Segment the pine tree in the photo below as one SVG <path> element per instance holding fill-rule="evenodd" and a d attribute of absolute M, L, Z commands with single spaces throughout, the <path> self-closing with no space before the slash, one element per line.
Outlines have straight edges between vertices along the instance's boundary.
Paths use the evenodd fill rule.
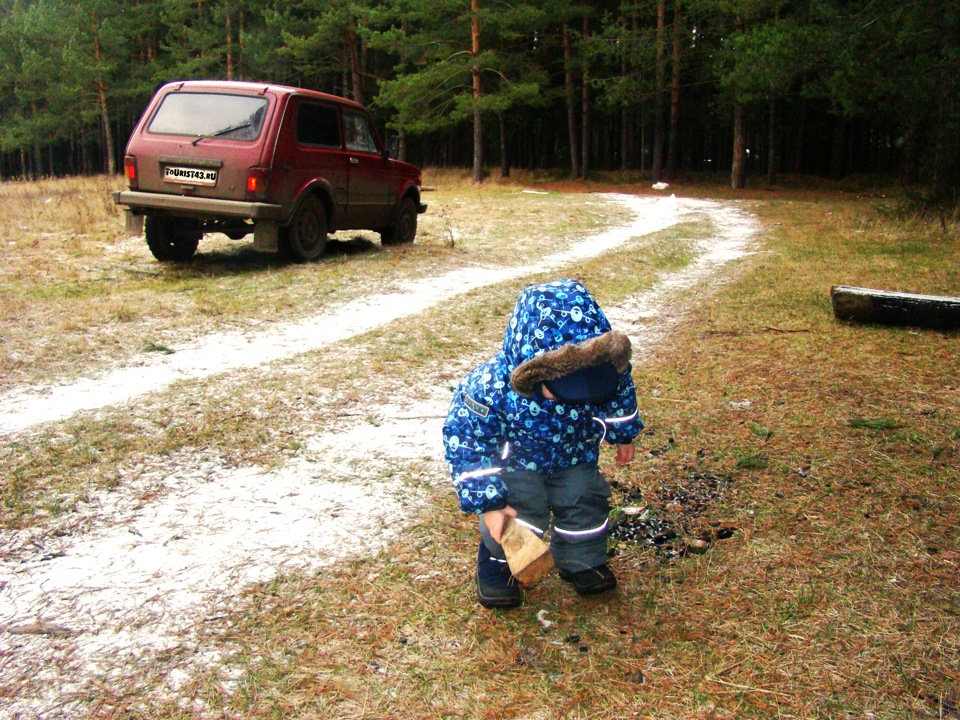
<path fill-rule="evenodd" d="M 518 60 L 531 45 L 542 12 L 532 4 L 508 3 L 497 0 L 392 0 L 375 15 L 379 26 L 372 38 L 374 44 L 397 57 L 396 77 L 381 84 L 377 105 L 392 108 L 397 114 L 397 122 L 407 133 L 420 134 L 453 128 L 470 121 L 473 128 L 473 178 L 479 182 L 483 174 L 483 118 L 489 114 L 508 113 L 512 108 L 538 103 L 543 80 L 537 69 Z"/>

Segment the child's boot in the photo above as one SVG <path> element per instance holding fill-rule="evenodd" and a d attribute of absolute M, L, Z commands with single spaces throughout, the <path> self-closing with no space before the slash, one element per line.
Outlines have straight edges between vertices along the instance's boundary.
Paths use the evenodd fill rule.
<path fill-rule="evenodd" d="M 614 589 L 617 584 L 616 578 L 606 564 L 597 567 L 575 572 L 559 568 L 558 573 L 561 579 L 571 583 L 578 594 L 582 596 L 593 595 Z"/>
<path fill-rule="evenodd" d="M 510 608 L 520 606 L 523 601 L 523 594 L 520 585 L 512 575 L 507 562 L 493 557 L 485 544 L 481 541 L 478 555 L 476 575 L 477 595 L 480 604 L 488 608 Z"/>

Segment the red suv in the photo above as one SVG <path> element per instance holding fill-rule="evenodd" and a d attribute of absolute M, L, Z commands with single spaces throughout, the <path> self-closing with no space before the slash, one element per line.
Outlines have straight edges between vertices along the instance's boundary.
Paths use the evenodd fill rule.
<path fill-rule="evenodd" d="M 146 242 L 159 261 L 188 261 L 194 254 L 204 232 L 219 232 L 238 240 L 253 232 L 255 249 L 269 253 L 284 249 L 295 261 L 310 261 L 322 256 L 329 232 L 354 228 L 379 231 L 383 244 L 411 243 L 416 236 L 418 214 L 427 211 L 421 200 L 421 174 L 418 168 L 397 160 L 382 145 L 364 107 L 352 101 L 314 91 L 267 84 L 215 81 L 185 81 L 166 84 L 156 92 L 128 142 L 124 163 L 129 189 L 114 194 L 115 203 L 126 206 L 127 228 L 138 234 L 145 223 Z"/>

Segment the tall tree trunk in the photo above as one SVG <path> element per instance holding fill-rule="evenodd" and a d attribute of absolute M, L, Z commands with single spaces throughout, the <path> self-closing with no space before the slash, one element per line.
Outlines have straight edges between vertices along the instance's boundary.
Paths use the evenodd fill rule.
<path fill-rule="evenodd" d="M 681 61 L 681 26 L 682 22 L 680 6 L 680 0 L 674 0 L 674 25 L 672 55 L 671 95 L 669 141 L 667 157 L 667 176 L 671 181 L 675 178 L 678 167 L 678 137 L 680 102 Z"/>
<path fill-rule="evenodd" d="M 777 90 L 772 90 L 769 97 L 768 128 L 767 169 L 767 182 L 769 186 L 775 185 L 779 163 L 779 130 L 778 121 Z M 774 23 L 780 23 L 780 8 L 776 8 Z"/>
<path fill-rule="evenodd" d="M 225 18 L 226 46 L 226 74 L 228 80 L 233 80 L 234 76 L 233 36 L 231 15 L 228 8 Z"/>
<path fill-rule="evenodd" d="M 587 177 L 590 171 L 590 151 L 591 147 L 590 136 L 591 129 L 590 124 L 589 66 L 589 61 L 587 55 L 587 43 L 589 35 L 589 22 L 586 15 L 583 19 L 582 54 L 582 62 L 583 66 L 581 96 L 581 174 L 583 178 Z"/>
<path fill-rule="evenodd" d="M 621 109 L 620 116 L 620 167 L 621 171 L 626 171 L 629 167 L 629 111 L 626 102 Z M 628 70 L 626 47 L 621 53 L 621 78 L 626 78 Z M 626 24 L 625 18 L 621 17 L 622 24 Z"/>
<path fill-rule="evenodd" d="M 565 22 L 562 29 L 563 33 L 564 62 L 569 144 L 571 163 L 571 179 L 575 180 L 581 177 L 580 155 L 579 151 L 574 78 L 572 45 L 568 26 Z"/>
<path fill-rule="evenodd" d="M 641 124 L 640 131 L 640 174 L 643 178 L 646 166 L 646 139 L 647 135 L 646 116 L 646 108 L 644 107 L 644 103 L 641 103 L 640 112 L 640 120 Z"/>
<path fill-rule="evenodd" d="M 365 104 L 358 48 L 358 35 L 356 31 L 356 20 L 352 15 L 348 22 L 348 27 L 345 34 L 345 38 L 349 54 L 349 58 L 351 74 L 352 94 L 354 100 L 361 104 Z"/>
<path fill-rule="evenodd" d="M 101 82 L 99 88 L 100 101 L 103 123 L 104 141 L 106 152 L 106 172 L 111 175 L 117 174 L 117 166 L 114 145 L 113 136 L 107 103 L 105 88 Z"/>
<path fill-rule="evenodd" d="M 79 143 L 80 159 L 81 175 L 90 175 L 90 166 L 86 138 L 86 134 L 82 125 L 79 130 Z"/>
<path fill-rule="evenodd" d="M 746 145 L 745 138 L 745 107 L 739 100 L 734 107 L 734 122 L 733 155 L 731 173 L 731 189 L 741 189 L 745 187 L 746 169 L 745 165 L 746 157 L 745 149 Z"/>
<path fill-rule="evenodd" d="M 478 184 L 483 180 L 483 149 L 482 118 L 479 103 L 481 95 L 481 78 L 479 65 L 480 43 L 479 10 L 479 0 L 471 0 L 471 7 L 472 11 L 471 26 L 472 51 L 474 60 L 472 69 L 474 106 L 473 115 L 474 122 L 473 133 L 474 150 L 473 155 L 473 181 Z"/>
<path fill-rule="evenodd" d="M 502 110 L 498 115 L 500 142 L 500 155 L 501 177 L 506 178 L 510 177 L 510 164 L 507 139 L 507 131 L 506 114 Z"/>
<path fill-rule="evenodd" d="M 771 94 L 769 104 L 768 133 L 768 152 L 767 175 L 767 184 L 772 186 L 776 184 L 779 161 L 779 142 L 778 113 L 777 98 L 776 94 Z"/>
<path fill-rule="evenodd" d="M 236 64 L 238 72 L 238 79 L 243 81 L 245 74 L 243 71 L 244 47 L 243 48 L 244 26 L 244 16 L 242 8 L 238 8 L 237 41 L 237 59 Z"/>
<path fill-rule="evenodd" d="M 103 125 L 104 141 L 106 152 L 106 172 L 112 175 L 116 174 L 117 170 L 112 130 L 111 126 L 107 100 L 106 86 L 103 80 L 98 80 L 97 85 L 98 96 Z M 100 68 L 102 59 L 99 38 L 95 36 L 94 42 L 96 65 Z"/>
<path fill-rule="evenodd" d="M 625 107 L 621 109 L 620 146 L 620 167 L 621 171 L 627 171 L 629 168 L 630 146 L 630 114 L 627 108 Z"/>
<path fill-rule="evenodd" d="M 655 81 L 655 104 L 653 160 L 652 167 L 654 181 L 662 180 L 664 161 L 664 103 L 665 81 L 665 34 L 666 0 L 657 0 L 656 58 Z"/>

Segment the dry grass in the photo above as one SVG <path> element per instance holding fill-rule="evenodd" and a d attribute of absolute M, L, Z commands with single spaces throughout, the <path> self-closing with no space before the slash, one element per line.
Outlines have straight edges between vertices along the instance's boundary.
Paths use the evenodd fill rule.
<path fill-rule="evenodd" d="M 666 346 L 634 371 L 647 428 L 640 460 L 624 469 L 603 461 L 619 506 L 640 506 L 677 537 L 650 543 L 621 540 L 611 547 L 621 588 L 610 598 L 581 601 L 554 575 L 530 591 L 525 607 L 509 613 L 486 612 L 475 603 L 471 583 L 477 531 L 444 489 L 417 487 L 428 498 L 422 514 L 388 553 L 305 576 L 286 576 L 245 591 L 242 602 L 199 628 L 198 639 L 226 654 L 225 666 L 196 672 L 178 698 L 143 709 L 138 701 L 147 685 L 162 680 L 160 669 L 103 688 L 92 704 L 101 717 L 195 718 L 204 706 L 211 717 L 298 718 L 960 718 L 960 379 L 956 333 L 845 325 L 830 314 L 831 284 L 862 285 L 957 295 L 960 242 L 957 226 L 896 218 L 853 192 L 788 188 L 752 192 L 749 206 L 765 223 L 763 247 L 721 291 L 696 307 Z M 319 352 L 294 373 L 278 378 L 252 371 L 198 399 L 165 395 L 126 418 L 121 412 L 63 428 L 75 444 L 51 445 L 49 435 L 5 451 L 8 472 L 14 457 L 31 457 L 18 485 L 28 494 L 42 478 L 88 477 L 87 483 L 117 482 L 116 469 L 148 453 L 137 438 L 149 424 L 166 447 L 212 446 L 267 463 L 296 450 L 289 440 L 318 417 L 358 398 L 324 393 L 326 382 L 389 369 L 385 394 L 447 357 L 450 367 L 437 377 L 456 383 L 459 357 L 492 351 L 519 284 L 465 296 L 461 304 L 472 309 L 448 328 L 428 313 L 413 326 L 384 328 L 341 359 Z M 159 305 L 136 314 L 171 330 L 157 308 L 202 288 L 228 304 L 217 283 L 264 282 L 266 297 L 300 298 L 300 284 L 332 285 L 337 300 L 368 288 L 372 271 L 396 279 L 429 261 L 442 267 L 501 257 L 498 244 L 479 236 L 494 208 L 513 201 L 538 222 L 554 216 L 548 196 L 518 193 L 516 186 L 491 184 L 476 191 L 464 182 L 428 198 L 439 211 L 414 254 L 366 251 L 330 268 L 263 265 L 242 253 L 179 290 L 166 271 L 156 287 Z M 675 256 L 641 244 L 612 263 L 597 259 L 578 269 L 600 297 L 618 298 L 650 281 L 649 267 L 683 263 L 684 236 L 660 239 L 681 249 Z M 228 318 L 262 317 L 252 302 L 225 311 Z M 3 319 L 5 349 L 19 347 L 9 313 Z M 682 553 L 685 539 L 707 539 L 704 554 Z M 465 234 L 449 246 L 445 235 L 454 218 Z M 245 393 L 255 387 L 263 403 L 253 415 Z M 151 283 L 125 268 L 121 285 Z M 205 316 L 191 309 L 181 321 L 192 327 Z M 677 194 L 709 194 L 711 189 L 678 186 Z M 146 257 L 121 262 L 157 270 Z M 83 336 L 104 329 L 103 321 L 89 323 Z M 64 351 L 68 368 L 83 361 Z M 389 354 L 402 339 L 404 355 Z"/>
<path fill-rule="evenodd" d="M 103 178 L 0 184 L 0 199 L 9 199 L 0 292 L 0 321 L 4 341 L 0 358 L 0 390 L 93 374 L 177 348 L 199 336 L 215 331 L 264 329 L 270 322 L 293 321 L 373 292 L 383 292 L 399 280 L 442 273 L 454 267 L 512 265 L 536 259 L 601 226 L 626 222 L 630 216 L 620 205 L 541 192 L 525 193 L 523 185 L 489 184 L 479 194 L 463 173 L 428 173 L 430 212 L 421 217 L 419 239 L 413 246 L 383 250 L 369 233 L 350 233 L 337 240 L 323 262 L 300 266 L 254 252 L 221 236 L 204 239 L 196 262 L 180 267 L 158 264 L 141 239 L 123 237 L 121 217 L 108 195 L 122 181 Z M 275 466 L 300 449 L 296 438 L 359 403 L 357 395 L 370 400 L 369 373 L 415 371 L 411 365 L 463 353 L 465 342 L 480 351 L 490 333 L 497 334 L 522 282 L 495 290 L 493 308 L 482 292 L 472 313 L 450 315 L 447 309 L 430 311 L 415 326 L 402 321 L 362 340 L 375 346 L 348 356 L 339 347 L 304 358 L 293 373 L 251 370 L 214 383 L 184 382 L 135 404 L 80 415 L 63 424 L 0 446 L 2 509 L 6 526 L 25 526 L 52 515 L 69 524 L 71 509 L 93 488 L 112 488 L 131 469 L 186 447 L 211 448 L 233 461 Z M 636 269 L 625 288 L 648 281 L 656 269 L 683 261 L 648 247 L 619 269 Z M 383 379 L 378 392 L 387 397 L 392 381 Z M 322 389 L 344 386 L 347 391 L 329 394 Z M 277 417 L 285 417 L 286 429 L 277 431 Z M 71 242 L 78 248 L 72 255 L 62 251 Z M 444 339 L 436 335 L 440 326 L 449 332 Z"/>
<path fill-rule="evenodd" d="M 491 183 L 478 193 L 461 173 L 427 173 L 426 182 L 436 189 L 424 195 L 432 209 L 421 218 L 418 241 L 413 247 L 384 250 L 373 233 L 337 233 L 323 262 L 307 265 L 292 265 L 275 256 L 253 253 L 250 239 L 236 243 L 219 234 L 205 238 L 193 263 L 181 266 L 162 265 L 153 260 L 143 240 L 122 235 L 122 214 L 113 204 L 109 192 L 122 186 L 122 179 L 100 178 L 0 184 L 0 201 L 5 211 L 0 221 L 0 314 L 5 340 L 0 362 L 0 393 L 14 385 L 43 383 L 53 376 L 63 378 L 101 371 L 163 348 L 174 348 L 215 330 L 246 329 L 263 322 L 294 321 L 375 291 L 382 292 L 401 279 L 442 273 L 449 268 L 472 264 L 521 263 L 550 252 L 571 237 L 593 233 L 596 228 L 629 218 L 624 208 L 588 198 L 564 205 L 554 195 L 523 192 L 522 186 Z M 516 227 L 536 227 L 536 232 L 517 232 Z"/>

